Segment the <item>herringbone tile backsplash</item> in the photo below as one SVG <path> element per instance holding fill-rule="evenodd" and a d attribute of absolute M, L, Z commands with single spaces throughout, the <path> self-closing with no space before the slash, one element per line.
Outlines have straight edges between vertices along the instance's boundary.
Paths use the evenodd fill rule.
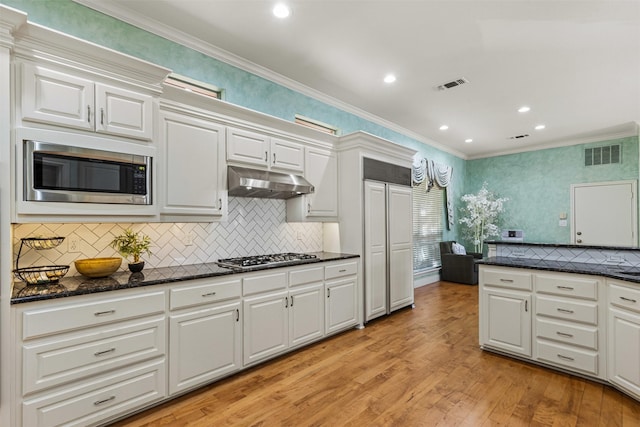
<path fill-rule="evenodd" d="M 146 266 L 152 268 L 181 265 L 214 262 L 221 258 L 287 252 L 314 252 L 323 250 L 322 223 L 286 223 L 286 205 L 284 200 L 277 200 L 230 197 L 228 222 L 212 223 L 146 223 L 32 224 L 14 224 L 14 264 L 22 237 L 61 236 L 67 239 L 57 248 L 37 251 L 24 247 L 20 259 L 20 267 L 47 265 L 70 265 L 69 275 L 78 275 L 72 262 L 77 259 L 86 258 L 120 256 L 109 246 L 113 238 L 127 228 L 142 232 L 150 237 L 153 243 L 151 256 L 143 255 Z M 79 252 L 70 252 L 70 244 L 74 240 L 79 242 Z M 126 260 L 120 269 L 128 269 Z"/>

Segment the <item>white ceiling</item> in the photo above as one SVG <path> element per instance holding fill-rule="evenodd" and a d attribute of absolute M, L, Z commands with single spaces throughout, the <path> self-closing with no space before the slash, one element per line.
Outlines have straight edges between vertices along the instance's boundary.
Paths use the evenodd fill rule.
<path fill-rule="evenodd" d="M 82 3 L 298 90 L 466 158 L 473 158 L 636 134 L 640 120 L 640 0 L 554 1 L 360 0 L 287 0 L 293 11 L 287 20 L 279 20 L 270 13 L 276 0 L 76 0 Z M 437 85 L 464 77 L 470 83 L 440 92 Z M 381 81 L 388 72 L 397 74 L 397 81 L 390 85 Z M 516 112 L 523 104 L 532 107 L 529 113 Z M 531 136 L 511 141 L 510 137 L 524 134 Z M 536 124 L 546 124 L 545 130 L 533 130 Z M 438 129 L 443 123 L 450 127 L 446 132 Z"/>

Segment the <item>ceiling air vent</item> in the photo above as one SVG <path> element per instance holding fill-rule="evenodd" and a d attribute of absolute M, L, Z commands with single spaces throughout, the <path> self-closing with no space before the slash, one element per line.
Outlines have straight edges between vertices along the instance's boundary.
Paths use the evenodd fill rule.
<path fill-rule="evenodd" d="M 584 152 L 585 156 L 585 166 L 589 166 L 611 164 L 617 164 L 621 163 L 621 148 L 620 144 L 613 144 L 613 145 L 585 148 Z"/>
<path fill-rule="evenodd" d="M 469 81 L 465 78 L 460 78 L 437 86 L 437 89 L 443 91 L 441 90 L 445 90 L 453 88 L 459 86 L 463 84 L 469 83 Z"/>
<path fill-rule="evenodd" d="M 528 134 L 520 134 L 522 135 L 517 135 L 509 137 L 509 139 L 514 140 L 525 138 L 531 136 Z"/>

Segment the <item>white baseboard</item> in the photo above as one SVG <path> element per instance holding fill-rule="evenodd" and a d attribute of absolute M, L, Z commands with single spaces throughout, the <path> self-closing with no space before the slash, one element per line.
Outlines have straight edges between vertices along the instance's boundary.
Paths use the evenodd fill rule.
<path fill-rule="evenodd" d="M 440 269 L 423 273 L 419 273 L 421 274 L 414 275 L 414 288 L 417 288 L 423 286 L 440 281 Z"/>

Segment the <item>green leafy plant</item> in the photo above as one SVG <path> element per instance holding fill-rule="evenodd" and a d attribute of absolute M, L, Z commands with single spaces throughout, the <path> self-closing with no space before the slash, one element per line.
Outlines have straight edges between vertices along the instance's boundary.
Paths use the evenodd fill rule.
<path fill-rule="evenodd" d="M 126 229 L 124 234 L 115 237 L 110 245 L 124 257 L 127 258 L 132 255 L 134 264 L 140 262 L 140 257 L 142 253 L 146 253 L 147 255 L 151 255 L 150 247 L 151 243 L 150 237 L 139 232 L 135 232 L 130 229 Z"/>

